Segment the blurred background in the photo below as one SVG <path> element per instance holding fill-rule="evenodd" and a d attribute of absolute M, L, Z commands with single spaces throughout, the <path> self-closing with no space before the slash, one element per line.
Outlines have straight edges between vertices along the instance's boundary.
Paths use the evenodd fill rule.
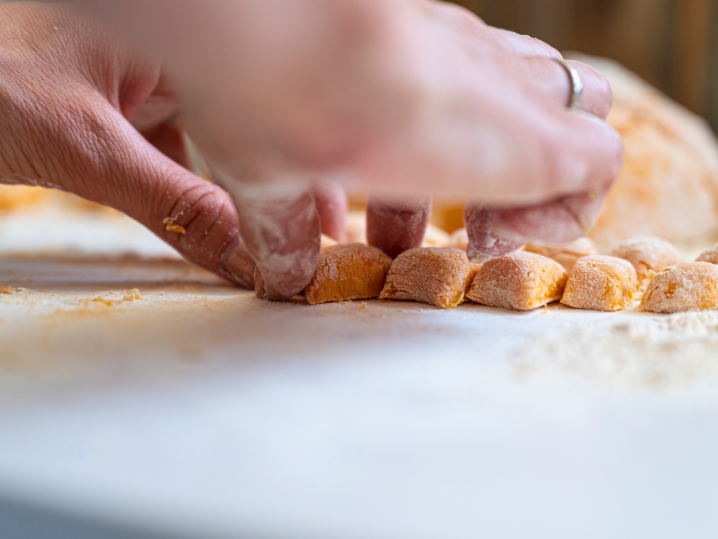
<path fill-rule="evenodd" d="M 454 0 L 459 4 L 472 10 L 490 24 L 542 39 L 562 51 L 577 51 L 615 59 L 691 110 L 709 119 L 714 129 L 718 131 L 718 32 L 718 0 Z"/>

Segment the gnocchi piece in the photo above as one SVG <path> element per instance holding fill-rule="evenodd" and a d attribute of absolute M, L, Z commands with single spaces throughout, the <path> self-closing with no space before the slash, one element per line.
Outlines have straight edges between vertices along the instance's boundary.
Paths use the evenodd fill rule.
<path fill-rule="evenodd" d="M 317 269 L 312 280 L 305 290 L 305 296 L 308 303 L 313 305 L 322 303 L 374 298 L 379 296 L 384 286 L 389 269 L 393 260 L 378 249 L 361 244 L 342 244 L 327 247 L 320 252 Z"/>
<path fill-rule="evenodd" d="M 337 245 L 337 242 L 332 238 L 322 233 L 321 237 L 320 246 L 320 250 L 324 250 L 325 249 L 332 246 Z"/>
<path fill-rule="evenodd" d="M 518 251 L 506 256 L 491 260 L 483 264 L 468 294 L 469 299 L 478 303 L 493 307 L 523 311 L 532 310 L 561 299 L 569 275 L 563 267 L 552 259 L 533 253 Z"/>
<path fill-rule="evenodd" d="M 684 258 L 670 242 L 654 237 L 640 237 L 623 241 L 614 249 L 612 256 L 629 261 L 635 268 L 640 289 L 644 290 L 648 285 L 652 272 L 658 273 L 675 264 L 684 262 Z"/>
<path fill-rule="evenodd" d="M 718 308 L 718 266 L 707 262 L 677 263 L 653 277 L 642 299 L 641 310 L 657 313 L 674 313 L 699 310 L 706 310 Z"/>
<path fill-rule="evenodd" d="M 580 258 L 598 254 L 595 244 L 590 238 L 585 237 L 566 244 L 550 244 L 535 242 L 528 243 L 524 248 L 525 251 L 535 253 L 549 258 L 559 263 L 569 272 Z"/>
<path fill-rule="evenodd" d="M 697 258 L 696 262 L 705 262 L 713 264 L 718 264 L 718 243 L 712 247 L 704 252 Z"/>
<path fill-rule="evenodd" d="M 609 256 L 593 255 L 579 260 L 574 266 L 569 276 L 562 302 L 564 304 L 577 309 L 604 311 L 614 311 L 623 310 L 633 301 L 637 288 L 637 279 L 635 267 L 626 260 Z"/>
<path fill-rule="evenodd" d="M 381 295 L 381 299 L 410 300 L 430 304 L 442 308 L 449 308 L 459 305 L 464 299 L 466 292 L 477 272 L 478 268 L 470 263 L 465 252 L 451 248 L 422 247 L 406 251 L 396 258 L 391 268 Z"/>
<path fill-rule="evenodd" d="M 451 236 L 446 232 L 440 228 L 430 223 L 428 223 L 421 247 L 451 247 Z"/>
<path fill-rule="evenodd" d="M 469 241 L 468 234 L 466 229 L 462 228 L 454 232 L 451 236 L 449 247 L 460 249 L 467 252 Z"/>

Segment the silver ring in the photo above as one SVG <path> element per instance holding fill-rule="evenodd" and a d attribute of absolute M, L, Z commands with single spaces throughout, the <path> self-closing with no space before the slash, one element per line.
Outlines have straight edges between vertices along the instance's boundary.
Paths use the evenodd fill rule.
<path fill-rule="evenodd" d="M 568 107 L 571 110 L 576 110 L 580 107 L 583 96 L 584 86 L 582 79 L 576 68 L 563 59 L 553 58 L 552 59 L 564 68 L 569 75 L 571 86 L 571 93 L 569 98 Z"/>

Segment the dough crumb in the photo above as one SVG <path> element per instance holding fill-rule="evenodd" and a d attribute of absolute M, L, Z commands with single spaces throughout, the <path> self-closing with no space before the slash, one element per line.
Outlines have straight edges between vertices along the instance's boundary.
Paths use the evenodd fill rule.
<path fill-rule="evenodd" d="M 466 253 L 458 249 L 448 248 L 423 247 L 409 250 L 398 256 L 392 265 L 384 288 L 380 297 L 384 299 L 417 301 L 443 308 L 455 307 L 463 302 L 466 293 L 479 268 L 470 263 Z"/>
<path fill-rule="evenodd" d="M 362 302 L 358 309 L 360 311 L 366 309 L 368 305 L 366 302 Z"/>
<path fill-rule="evenodd" d="M 705 262 L 693 262 L 674 265 L 659 273 L 651 280 L 642 300 L 640 308 L 645 311 L 657 313 L 677 313 L 691 311 L 700 311 L 718 308 L 718 266 Z"/>
<path fill-rule="evenodd" d="M 393 260 L 376 248 L 361 244 L 343 244 L 328 247 L 320 252 L 317 269 L 312 280 L 305 290 L 305 296 L 308 303 L 313 305 L 322 303 L 348 301 L 355 299 L 379 298 Z"/>
<path fill-rule="evenodd" d="M 651 271 L 658 273 L 675 264 L 684 262 L 684 258 L 670 242 L 654 237 L 638 237 L 621 242 L 612 252 L 612 256 L 629 261 L 634 267 L 636 271 L 640 290 L 645 290 L 651 279 Z"/>
<path fill-rule="evenodd" d="M 131 301 L 142 300 L 144 299 L 141 293 L 138 289 L 132 289 L 126 294 L 125 295 L 123 299 L 126 301 Z"/>
<path fill-rule="evenodd" d="M 467 297 L 478 303 L 492 307 L 521 311 L 534 310 L 561 299 L 569 276 L 563 267 L 552 259 L 534 253 L 518 251 L 509 255 L 488 261 L 481 267 Z"/>
<path fill-rule="evenodd" d="M 179 225 L 175 224 L 175 219 L 168 217 L 163 220 L 163 224 L 164 224 L 167 231 L 183 235 L 186 234 L 186 229 Z"/>
<path fill-rule="evenodd" d="M 18 290 L 10 286 L 4 286 L 0 287 L 0 294 L 7 295 L 11 295 L 17 292 Z"/>
<path fill-rule="evenodd" d="M 561 264 L 567 272 L 570 272 L 578 260 L 584 257 L 598 254 L 597 248 L 590 238 L 585 237 L 566 244 L 551 244 L 535 242 L 528 243 L 524 248 L 525 251 L 535 253 L 549 258 Z"/>
<path fill-rule="evenodd" d="M 625 259 L 607 256 L 595 255 L 580 259 L 571 271 L 561 303 L 577 309 L 604 311 L 614 311 L 623 310 L 633 301 L 637 288 L 637 277 L 635 267 Z"/>

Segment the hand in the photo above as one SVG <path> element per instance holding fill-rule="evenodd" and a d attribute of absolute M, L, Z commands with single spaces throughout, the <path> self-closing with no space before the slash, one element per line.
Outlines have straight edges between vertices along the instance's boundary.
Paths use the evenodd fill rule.
<path fill-rule="evenodd" d="M 27 3 L 0 4 L 0 183 L 38 185 L 67 191 L 124 212 L 146 226 L 191 261 L 243 287 L 253 288 L 255 264 L 238 235 L 238 215 L 230 196 L 220 188 L 188 171 L 189 161 L 183 136 L 174 119 L 178 114 L 178 101 L 163 74 L 161 63 L 123 44 L 94 22 L 66 7 Z M 327 234 L 338 235 L 337 222 L 343 213 L 343 194 L 328 186 L 317 185 L 315 191 Z"/>
<path fill-rule="evenodd" d="M 550 211 L 517 211 L 497 214 L 503 229 L 515 235 L 551 239 L 549 232 L 571 226 L 570 235 L 585 228 L 623 163 L 620 137 L 603 122 L 612 101 L 607 82 L 586 66 L 578 66 L 586 82 L 586 99 L 581 113 L 567 110 L 569 83 L 565 71 L 549 59 L 560 54 L 541 42 L 488 27 L 469 13 L 442 3 L 418 0 L 274 0 L 207 0 L 198 11 L 193 0 L 129 0 L 123 4 L 85 0 L 167 58 L 181 91 L 193 137 L 198 140 L 226 188 L 232 192 L 241 214 L 241 233 L 264 278 L 266 298 L 282 299 L 301 291 L 313 274 L 318 252 L 318 221 L 309 190 L 312 177 L 337 177 L 365 191 L 388 191 L 390 201 L 401 195 L 469 195 L 498 208 L 516 208 L 548 203 Z M 427 209 L 420 204 L 414 211 L 420 215 Z"/>
<path fill-rule="evenodd" d="M 0 67 L 8 88 L 4 132 L 15 134 L 4 147 L 3 177 L 56 186 L 117 208 L 143 222 L 191 260 L 237 282 L 251 285 L 252 258 L 265 278 L 265 296 L 280 300 L 299 292 L 311 278 L 316 263 L 320 223 L 313 181 L 338 175 L 363 188 L 417 194 L 434 192 L 480 196 L 482 203 L 517 206 L 574 196 L 595 200 L 616 175 L 621 162 L 621 140 L 606 124 L 565 110 L 568 80 L 551 61 L 525 58 L 558 54 L 539 42 L 486 27 L 477 19 L 446 5 L 410 0 L 343 0 L 209 1 L 198 11 L 191 0 L 129 0 L 123 3 L 93 2 L 121 18 L 169 61 L 189 119 L 189 128 L 210 158 L 215 174 L 233 192 L 241 220 L 224 191 L 195 177 L 147 142 L 151 142 L 182 163 L 176 130 L 166 120 L 171 99 L 166 94 L 159 64 L 106 37 L 86 20 L 80 24 L 60 8 L 5 6 L 3 46 L 8 52 L 21 47 L 23 55 L 5 54 Z M 602 116 L 610 105 L 610 93 L 600 77 L 587 77 L 588 110 Z M 143 106 L 156 97 L 168 110 L 143 126 L 144 139 L 129 123 Z M 188 233 L 177 235 L 161 223 L 169 219 Z M 31 39 L 17 29 L 23 25 L 34 28 Z M 237 238 L 238 221 L 247 246 Z M 414 211 L 426 213 L 421 203 Z M 27 87 L 28 78 L 39 84 Z"/>

